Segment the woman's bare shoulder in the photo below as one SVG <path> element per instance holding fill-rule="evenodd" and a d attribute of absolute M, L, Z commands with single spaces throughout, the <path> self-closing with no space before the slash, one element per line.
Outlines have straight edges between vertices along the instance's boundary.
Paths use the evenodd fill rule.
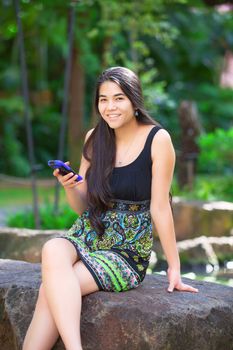
<path fill-rule="evenodd" d="M 153 139 L 152 146 L 152 158 L 156 159 L 156 158 L 160 157 L 160 155 L 165 157 L 166 155 L 170 154 L 170 155 L 175 153 L 172 141 L 172 139 L 169 132 L 165 129 L 160 129 L 156 134 Z"/>
<path fill-rule="evenodd" d="M 94 130 L 94 128 L 93 128 L 89 130 L 88 130 L 85 137 L 85 143 L 91 135 Z"/>
<path fill-rule="evenodd" d="M 172 142 L 171 137 L 169 133 L 166 129 L 164 129 L 162 128 L 158 130 L 153 139 L 153 143 L 158 145 L 159 144 L 164 145 L 168 144 Z"/>

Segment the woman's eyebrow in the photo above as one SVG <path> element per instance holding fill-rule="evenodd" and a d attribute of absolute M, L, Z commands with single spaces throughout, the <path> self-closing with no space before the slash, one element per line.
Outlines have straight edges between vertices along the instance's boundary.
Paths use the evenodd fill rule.
<path fill-rule="evenodd" d="M 122 93 L 118 93 L 113 95 L 115 97 L 121 96 L 125 96 L 126 95 Z M 101 94 L 100 93 L 99 98 L 102 97 L 108 97 L 105 95 Z"/>

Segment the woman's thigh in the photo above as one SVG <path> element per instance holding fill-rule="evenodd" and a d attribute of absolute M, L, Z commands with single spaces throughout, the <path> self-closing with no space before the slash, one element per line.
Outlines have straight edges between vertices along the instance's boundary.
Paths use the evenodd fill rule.
<path fill-rule="evenodd" d="M 76 275 L 79 281 L 82 296 L 84 296 L 90 294 L 94 292 L 99 291 L 99 288 L 95 280 L 90 272 L 81 260 L 80 260 L 76 263 L 75 263 L 73 267 Z"/>
<path fill-rule="evenodd" d="M 43 266 L 50 265 L 54 266 L 54 267 L 62 265 L 67 263 L 72 265 L 78 261 L 79 257 L 74 246 L 69 240 L 62 238 L 53 238 L 45 243 L 42 249 L 42 264 Z"/>
<path fill-rule="evenodd" d="M 99 290 L 99 289 L 92 275 L 80 259 L 74 246 L 69 240 L 62 238 L 54 238 L 46 242 L 42 250 L 42 265 L 44 268 L 51 267 L 60 269 L 61 266 L 68 263 L 72 265 L 75 273 L 79 281 L 81 292 L 83 296 Z"/>

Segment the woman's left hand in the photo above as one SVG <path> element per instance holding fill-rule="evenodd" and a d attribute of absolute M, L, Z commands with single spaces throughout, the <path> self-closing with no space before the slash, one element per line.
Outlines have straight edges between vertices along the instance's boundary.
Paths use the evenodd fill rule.
<path fill-rule="evenodd" d="M 191 286 L 187 284 L 184 284 L 181 279 L 180 272 L 179 270 L 171 268 L 168 268 L 167 272 L 169 283 L 168 292 L 173 292 L 174 289 L 181 291 L 194 292 L 198 292 L 198 289 Z"/>

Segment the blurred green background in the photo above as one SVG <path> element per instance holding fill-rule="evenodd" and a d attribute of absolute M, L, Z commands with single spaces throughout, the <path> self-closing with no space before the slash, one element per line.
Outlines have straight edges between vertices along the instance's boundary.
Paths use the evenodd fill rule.
<path fill-rule="evenodd" d="M 133 69 L 139 76 L 142 82 L 146 106 L 151 115 L 168 130 L 171 135 L 178 157 L 181 151 L 181 127 L 179 121 L 178 111 L 182 101 L 191 101 L 195 106 L 201 127 L 201 133 L 196 139 L 200 152 L 197 160 L 195 176 L 192 187 L 180 186 L 177 177 L 177 164 L 172 188 L 173 194 L 196 199 L 233 201 L 233 182 L 232 178 L 233 166 L 233 79 L 232 75 L 233 47 L 232 5 L 209 6 L 217 1 L 171 1 L 149 0 L 140 1 L 94 0 L 66 2 L 62 1 L 22 0 L 20 16 L 23 26 L 29 89 L 30 112 L 35 150 L 35 161 L 39 169 L 37 178 L 51 178 L 51 171 L 47 166 L 47 160 L 57 158 L 59 133 L 61 122 L 65 65 L 68 53 L 68 33 L 72 8 L 76 9 L 75 30 L 68 104 L 67 127 L 64 154 L 64 160 L 70 159 L 73 168 L 78 169 L 83 140 L 86 131 L 94 125 L 96 120 L 93 109 L 93 89 L 97 77 L 102 70 L 110 66 L 120 65 Z M 16 17 L 13 1 L 3 0 L 0 16 L 0 173 L 8 176 L 28 178 L 30 174 L 24 113 L 24 103 L 21 94 L 21 84 L 22 78 L 19 61 L 19 47 Z M 24 188 L 24 196 L 6 187 L 2 176 L 2 184 L 0 206 L 17 202 L 19 197 L 27 202 L 27 192 Z M 50 189 L 45 190 L 48 199 Z"/>
<path fill-rule="evenodd" d="M 74 42 L 70 56 L 72 64 L 68 92 L 67 126 L 65 134 L 64 160 L 70 160 L 72 167 L 78 170 L 83 141 L 87 130 L 93 127 L 97 121 L 93 107 L 93 96 L 96 79 L 103 70 L 111 66 L 125 66 L 135 71 L 141 79 L 146 107 L 152 117 L 170 132 L 176 152 L 177 159 L 171 194 L 188 200 L 219 201 L 233 202 L 233 16 L 233 5 L 217 0 L 174 1 L 170 0 L 88 0 L 84 1 L 38 0 L 20 0 L 20 17 L 22 22 L 28 79 L 30 116 L 34 145 L 41 228 L 53 228 L 62 229 L 70 227 L 78 215 L 67 206 L 63 190 L 60 196 L 59 212 L 54 216 L 54 181 L 47 160 L 57 158 L 64 97 L 65 66 L 69 55 L 68 35 L 71 24 L 71 14 L 75 9 Z M 22 95 L 22 74 L 20 66 L 19 36 L 13 0 L 3 0 L 0 15 L 0 221 L 10 214 L 7 226 L 35 228 L 35 222 L 32 207 L 31 173 L 25 121 L 25 107 Z M 189 116 L 198 126 L 198 133 L 193 135 L 194 151 L 185 149 L 185 139 L 191 129 L 182 125 L 185 111 L 181 115 L 181 110 L 185 103 L 190 105 Z M 192 181 L 181 181 L 179 175 L 186 171 L 186 165 L 192 168 Z M 195 167 L 192 159 L 195 154 Z M 230 279 L 227 285 L 233 285 Z"/>

